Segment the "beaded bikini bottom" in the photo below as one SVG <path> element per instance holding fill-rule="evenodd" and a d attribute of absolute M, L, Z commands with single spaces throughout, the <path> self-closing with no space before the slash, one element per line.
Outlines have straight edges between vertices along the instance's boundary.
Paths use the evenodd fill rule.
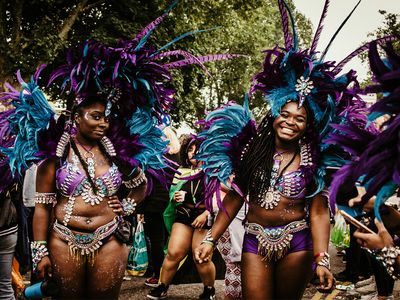
<path fill-rule="evenodd" d="M 295 221 L 281 227 L 265 228 L 260 225 L 256 223 L 245 223 L 245 229 L 246 233 L 250 234 L 255 235 L 258 241 L 258 254 L 263 257 L 262 261 L 276 261 L 283 257 L 286 254 L 290 247 L 290 243 L 293 237 L 293 233 L 299 232 L 308 227 L 307 222 L 303 219 L 304 220 Z"/>
<path fill-rule="evenodd" d="M 61 224 L 56 220 L 53 226 L 54 231 L 56 232 L 61 239 L 68 243 L 70 253 L 74 258 L 78 259 L 82 259 L 89 262 L 93 264 L 98 249 L 102 246 L 106 239 L 114 233 L 122 221 L 121 217 L 115 217 L 112 221 L 106 224 L 101 226 L 91 233 L 80 233 L 74 232 L 67 227 Z"/>

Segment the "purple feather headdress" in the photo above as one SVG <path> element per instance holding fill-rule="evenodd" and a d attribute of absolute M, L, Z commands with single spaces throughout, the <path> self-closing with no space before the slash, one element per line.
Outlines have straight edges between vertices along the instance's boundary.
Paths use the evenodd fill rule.
<path fill-rule="evenodd" d="M 94 94 L 105 97 L 109 104 L 109 109 L 125 117 L 132 115 L 137 107 L 148 107 L 152 110 L 152 114 L 161 122 L 168 113 L 172 102 L 175 91 L 167 87 L 166 83 L 172 80 L 170 70 L 193 64 L 197 64 L 204 68 L 204 62 L 228 59 L 239 56 L 234 54 L 217 54 L 198 57 L 184 50 L 164 51 L 175 42 L 187 36 L 204 30 L 193 31 L 182 35 L 158 49 L 149 42 L 149 37 L 154 30 L 167 16 L 172 8 L 176 5 L 177 1 L 174 1 L 163 15 L 159 17 L 144 28 L 131 40 L 120 40 L 115 47 L 89 40 L 82 45 L 68 51 L 66 64 L 56 69 L 52 74 L 49 81 L 51 83 L 60 78 L 62 79 L 61 85 L 62 89 L 71 92 L 76 95 L 75 106 Z"/>
<path fill-rule="evenodd" d="M 354 71 L 350 71 L 342 76 L 336 76 L 334 62 L 324 62 L 323 59 L 329 47 L 323 53 L 318 59 L 317 45 L 323 28 L 323 23 L 328 11 L 330 1 L 326 0 L 318 26 L 310 48 L 303 50 L 299 49 L 298 38 L 292 14 L 284 0 L 278 0 L 279 8 L 282 20 L 285 44 L 284 48 L 277 47 L 264 51 L 265 57 L 262 71 L 253 77 L 253 83 L 249 93 L 260 91 L 264 93 L 267 102 L 271 108 L 271 112 L 274 117 L 278 116 L 282 107 L 289 101 L 297 101 L 300 108 L 305 102 L 313 114 L 316 125 L 321 135 L 336 114 L 335 106 L 342 101 L 349 102 L 353 95 L 351 85 L 358 85 Z M 357 4 L 345 21 L 348 19 L 358 4 Z M 289 27 L 290 23 L 292 28 L 291 33 Z M 332 42 L 337 33 L 332 38 Z M 343 26 L 345 22 L 339 28 Z"/>
<path fill-rule="evenodd" d="M 391 42 L 381 47 L 386 51 L 386 59 L 381 59 L 377 48 L 379 41 L 368 42 L 370 64 L 373 75 L 374 83 L 366 88 L 365 92 L 385 93 L 383 98 L 370 107 L 368 118 L 371 121 L 382 115 L 387 114 L 389 118 L 381 132 L 371 130 L 373 123 L 368 123 L 362 128 L 351 123 L 337 127 L 337 131 L 330 138 L 328 142 L 339 145 L 352 155 L 352 159 L 339 170 L 332 183 L 331 197 L 335 198 L 342 182 L 353 184 L 357 181 L 366 188 L 366 193 L 362 198 L 363 204 L 375 195 L 375 214 L 380 220 L 379 207 L 394 193 L 400 184 L 400 140 L 399 136 L 400 126 L 400 56 L 393 49 Z"/>

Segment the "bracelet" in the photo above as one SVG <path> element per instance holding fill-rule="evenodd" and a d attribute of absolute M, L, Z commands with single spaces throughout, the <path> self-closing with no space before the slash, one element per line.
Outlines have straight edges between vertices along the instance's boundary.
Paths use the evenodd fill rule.
<path fill-rule="evenodd" d="M 37 271 L 37 267 L 40 262 L 43 258 L 44 257 L 49 255 L 49 253 L 47 247 L 41 242 L 46 242 L 44 241 L 33 241 L 32 243 L 31 241 L 32 259 L 32 271 L 35 272 Z"/>
<path fill-rule="evenodd" d="M 400 274 L 397 270 L 397 275 L 395 272 L 395 266 L 397 257 L 400 255 L 400 247 L 396 246 L 389 246 L 383 248 L 379 251 L 376 253 L 376 257 L 386 268 L 389 275 L 394 279 L 395 279 L 399 278 Z"/>
<path fill-rule="evenodd" d="M 330 255 L 326 252 L 321 252 L 314 256 L 315 258 L 322 256 L 324 257 L 317 263 L 317 266 L 321 266 L 327 268 L 329 270 L 331 269 L 330 264 Z M 317 257 L 315 257 L 316 255 Z"/>
<path fill-rule="evenodd" d="M 47 245 L 47 241 L 45 240 L 41 240 L 39 241 L 35 241 L 37 244 L 42 245 Z"/>
<path fill-rule="evenodd" d="M 329 256 L 328 252 L 324 251 L 325 252 L 320 252 L 314 255 L 314 260 L 315 260 L 319 257 L 324 256 L 328 256 L 329 258 Z"/>
<path fill-rule="evenodd" d="M 136 209 L 136 205 L 134 198 L 123 198 L 121 202 L 122 208 L 124 212 L 125 217 L 126 216 L 130 215 L 134 213 Z"/>
<path fill-rule="evenodd" d="M 137 176 L 132 179 L 127 181 L 123 181 L 124 185 L 129 189 L 135 188 L 137 187 L 144 182 L 148 183 L 147 182 L 147 179 L 145 175 L 142 170 L 140 170 Z"/>
<path fill-rule="evenodd" d="M 217 242 L 212 238 L 211 230 L 210 228 L 204 238 L 200 244 L 206 244 L 210 245 L 214 248 L 216 246 Z"/>
<path fill-rule="evenodd" d="M 56 193 L 40 193 L 36 192 L 34 198 L 35 204 L 53 204 L 57 202 L 56 199 Z"/>

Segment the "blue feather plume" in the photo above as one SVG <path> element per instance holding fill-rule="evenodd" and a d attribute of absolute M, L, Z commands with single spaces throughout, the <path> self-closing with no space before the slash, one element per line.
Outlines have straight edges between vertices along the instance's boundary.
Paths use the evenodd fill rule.
<path fill-rule="evenodd" d="M 237 172 L 241 154 L 245 145 L 256 134 L 256 127 L 254 119 L 249 109 L 247 95 L 243 106 L 231 102 L 224 106 L 208 114 L 205 120 L 205 128 L 198 136 L 203 141 L 195 158 L 202 162 L 202 169 L 206 177 L 205 202 L 207 209 L 212 209 L 212 199 L 214 194 L 217 193 L 217 203 L 220 209 L 225 210 L 218 195 L 220 187 L 220 183 L 224 183 L 226 186 L 230 186 L 228 180 L 231 175 Z M 237 187 L 232 187 L 240 193 Z"/>
<path fill-rule="evenodd" d="M 20 176 L 24 169 L 28 168 L 28 162 L 33 161 L 37 161 L 44 158 L 36 155 L 39 151 L 38 140 L 40 133 L 48 128 L 50 120 L 54 119 L 55 112 L 46 99 L 44 94 L 40 89 L 34 77 L 26 84 L 23 80 L 18 70 L 17 77 L 23 89 L 19 94 L 19 97 L 14 97 L 11 103 L 15 108 L 14 113 L 8 119 L 11 134 L 15 136 L 15 141 L 13 146 L 8 148 L 1 148 L 1 151 L 8 156 L 10 168 L 14 177 L 17 172 Z"/>

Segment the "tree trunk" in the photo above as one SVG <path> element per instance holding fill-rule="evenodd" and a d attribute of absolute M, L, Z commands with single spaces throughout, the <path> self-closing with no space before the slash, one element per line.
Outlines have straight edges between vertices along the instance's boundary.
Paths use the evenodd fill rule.
<path fill-rule="evenodd" d="M 63 41 L 67 40 L 68 36 L 68 34 L 70 31 L 75 22 L 79 15 L 83 12 L 88 1 L 89 0 L 82 0 L 71 13 L 68 17 L 63 23 L 60 31 L 58 35 L 59 38 Z"/>

